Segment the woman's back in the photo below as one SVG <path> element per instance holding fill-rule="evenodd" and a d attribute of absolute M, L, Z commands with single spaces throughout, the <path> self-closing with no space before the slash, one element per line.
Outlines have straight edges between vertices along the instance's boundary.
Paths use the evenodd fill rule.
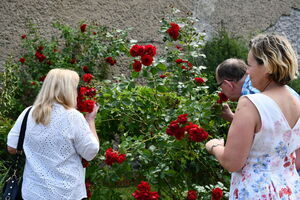
<path fill-rule="evenodd" d="M 26 161 L 23 178 L 22 195 L 24 199 L 83 199 L 86 195 L 84 177 L 84 171 L 81 162 L 82 157 L 90 161 L 97 153 L 99 149 L 99 144 L 96 139 L 92 134 L 88 125 L 82 114 L 74 109 L 65 109 L 61 104 L 54 103 L 51 113 L 51 119 L 49 124 L 45 126 L 41 124 L 36 123 L 30 114 L 28 118 L 26 134 L 23 147 L 26 155 Z M 18 119 L 14 127 L 9 134 L 8 142 L 9 146 L 13 146 L 14 140 L 14 134 L 18 132 L 18 125 L 20 120 Z"/>
<path fill-rule="evenodd" d="M 292 127 L 296 124 L 300 117 L 300 103 L 299 98 L 296 98 L 295 95 L 291 95 L 291 93 L 287 86 L 283 86 L 272 90 L 273 90 L 262 93 L 270 97 L 277 105 L 287 121 L 290 127 Z"/>

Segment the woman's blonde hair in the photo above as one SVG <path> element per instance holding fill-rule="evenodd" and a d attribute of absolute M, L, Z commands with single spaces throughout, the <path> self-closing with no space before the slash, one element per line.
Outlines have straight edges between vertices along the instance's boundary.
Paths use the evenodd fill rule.
<path fill-rule="evenodd" d="M 45 79 L 37 97 L 34 103 L 34 109 L 32 113 L 33 118 L 37 123 L 41 123 L 45 125 L 49 124 L 53 103 L 58 103 L 64 106 L 66 109 L 75 108 L 77 101 L 76 102 L 77 94 L 77 88 L 79 81 L 79 75 L 74 71 L 66 69 L 60 69 L 56 68 L 58 69 L 53 69 L 49 71 Z"/>
<path fill-rule="evenodd" d="M 277 83 L 281 85 L 285 85 L 291 80 L 295 79 L 298 73 L 298 68 L 297 57 L 289 41 L 283 36 L 278 35 L 274 34 L 263 34 L 257 36 L 251 40 L 250 45 L 250 49 L 252 53 L 258 64 L 263 65 L 267 68 L 269 74 L 271 79 Z"/>

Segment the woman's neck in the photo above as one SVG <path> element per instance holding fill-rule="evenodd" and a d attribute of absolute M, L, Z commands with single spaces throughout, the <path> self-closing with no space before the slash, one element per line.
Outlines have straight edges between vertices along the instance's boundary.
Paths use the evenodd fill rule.
<path fill-rule="evenodd" d="M 260 91 L 263 92 L 268 91 L 274 88 L 280 87 L 279 86 L 279 85 L 273 81 L 272 80 L 268 80 L 268 81 L 265 85 L 263 89 Z"/>

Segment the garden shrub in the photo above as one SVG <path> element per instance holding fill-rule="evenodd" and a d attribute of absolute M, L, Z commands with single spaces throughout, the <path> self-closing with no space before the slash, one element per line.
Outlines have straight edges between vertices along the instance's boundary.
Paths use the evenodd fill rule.
<path fill-rule="evenodd" d="M 218 65 L 225 60 L 229 58 L 238 58 L 244 60 L 246 63 L 248 53 L 248 49 L 247 44 L 243 38 L 239 37 L 235 37 L 233 36 L 223 28 L 214 36 L 213 36 L 211 40 L 207 41 L 204 47 L 203 48 L 203 53 L 207 56 L 203 60 L 204 65 L 207 67 L 207 72 L 210 76 L 207 83 L 210 87 L 211 91 L 213 91 L 217 89 L 217 87 L 214 76 L 215 76 L 215 70 Z"/>

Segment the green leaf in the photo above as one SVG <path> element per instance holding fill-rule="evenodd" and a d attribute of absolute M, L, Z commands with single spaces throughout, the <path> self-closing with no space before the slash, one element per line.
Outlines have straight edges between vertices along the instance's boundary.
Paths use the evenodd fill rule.
<path fill-rule="evenodd" d="M 162 71 L 166 71 L 167 69 L 166 65 L 165 65 L 161 63 L 160 63 L 156 65 L 157 68 Z"/>
<path fill-rule="evenodd" d="M 156 75 L 158 73 L 158 69 L 156 67 L 152 67 L 154 68 L 151 68 L 150 72 L 154 75 Z"/>
<path fill-rule="evenodd" d="M 132 82 L 128 85 L 128 89 L 130 90 L 134 88 L 135 88 L 135 84 L 136 83 Z"/>
<path fill-rule="evenodd" d="M 157 91 L 164 93 L 168 91 L 168 88 L 167 87 L 162 85 L 159 85 L 156 87 Z"/>
<path fill-rule="evenodd" d="M 139 76 L 139 72 L 133 71 L 131 74 L 132 77 L 134 78 L 138 78 Z"/>

